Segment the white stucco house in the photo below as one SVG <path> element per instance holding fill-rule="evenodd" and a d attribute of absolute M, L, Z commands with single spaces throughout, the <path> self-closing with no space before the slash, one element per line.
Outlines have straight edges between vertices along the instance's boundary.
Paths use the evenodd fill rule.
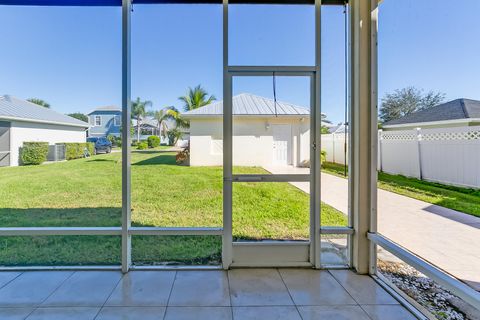
<path fill-rule="evenodd" d="M 310 109 L 284 102 L 277 102 L 275 106 L 274 100 L 251 94 L 245 93 L 233 97 L 232 111 L 233 115 L 233 164 L 240 166 L 303 166 L 309 162 L 310 154 L 309 148 L 310 134 Z M 190 123 L 190 166 L 222 166 L 223 138 L 223 100 L 208 105 L 182 114 Z"/>
<path fill-rule="evenodd" d="M 69 142 L 86 142 L 86 134 L 89 124 L 55 111 L 9 95 L 0 96 L 0 166 L 15 166 L 19 165 L 19 151 L 24 142 L 47 142 L 52 145 L 56 143 Z"/>

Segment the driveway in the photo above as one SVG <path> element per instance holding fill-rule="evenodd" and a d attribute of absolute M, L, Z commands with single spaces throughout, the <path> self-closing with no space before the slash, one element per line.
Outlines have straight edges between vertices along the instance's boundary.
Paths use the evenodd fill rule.
<path fill-rule="evenodd" d="M 480 292 L 480 218 L 387 191 L 378 189 L 378 232 L 414 253 L 466 283 Z M 343 212 L 348 213 L 348 180 L 322 172 L 321 182 L 322 201 Z M 288 167 L 265 167 L 266 170 L 274 174 L 283 173 L 309 173 L 309 169 Z M 292 182 L 291 184 L 308 193 L 309 189 L 308 182 Z"/>

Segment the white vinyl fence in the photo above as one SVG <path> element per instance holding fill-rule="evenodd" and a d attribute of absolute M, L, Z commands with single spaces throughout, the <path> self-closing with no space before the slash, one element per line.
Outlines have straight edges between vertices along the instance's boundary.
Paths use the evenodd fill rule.
<path fill-rule="evenodd" d="M 480 126 L 473 127 L 421 129 L 398 131 L 379 131 L 378 158 L 378 170 L 392 174 L 398 174 L 441 183 L 466 187 L 480 188 Z M 322 135 L 322 149 L 327 151 L 327 161 L 344 164 L 343 150 L 345 138 L 345 134 Z"/>

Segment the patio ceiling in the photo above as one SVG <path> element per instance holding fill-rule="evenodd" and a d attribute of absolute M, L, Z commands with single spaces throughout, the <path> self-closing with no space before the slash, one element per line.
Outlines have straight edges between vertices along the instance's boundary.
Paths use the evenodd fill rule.
<path fill-rule="evenodd" d="M 0 0 L 0 5 L 18 5 L 41 6 L 121 6 L 122 2 L 121 0 Z M 282 4 L 287 5 L 291 4 L 306 5 L 314 5 L 315 0 L 235 0 L 230 0 L 229 4 Z M 222 4 L 222 0 L 132 0 L 132 4 Z M 342 5 L 349 0 L 323 0 L 321 4 L 328 5 Z"/>

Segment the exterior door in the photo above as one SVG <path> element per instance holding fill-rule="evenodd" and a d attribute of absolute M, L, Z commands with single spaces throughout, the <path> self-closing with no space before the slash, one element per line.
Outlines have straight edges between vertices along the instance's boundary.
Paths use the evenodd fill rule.
<path fill-rule="evenodd" d="M 282 165 L 286 166 L 286 165 L 290 164 L 289 158 L 291 147 L 291 125 L 287 124 L 276 124 L 272 125 L 273 139 L 273 165 Z"/>
<path fill-rule="evenodd" d="M 0 122 L 0 167 L 5 166 L 9 166 L 10 164 L 10 123 L 8 122 Z"/>

